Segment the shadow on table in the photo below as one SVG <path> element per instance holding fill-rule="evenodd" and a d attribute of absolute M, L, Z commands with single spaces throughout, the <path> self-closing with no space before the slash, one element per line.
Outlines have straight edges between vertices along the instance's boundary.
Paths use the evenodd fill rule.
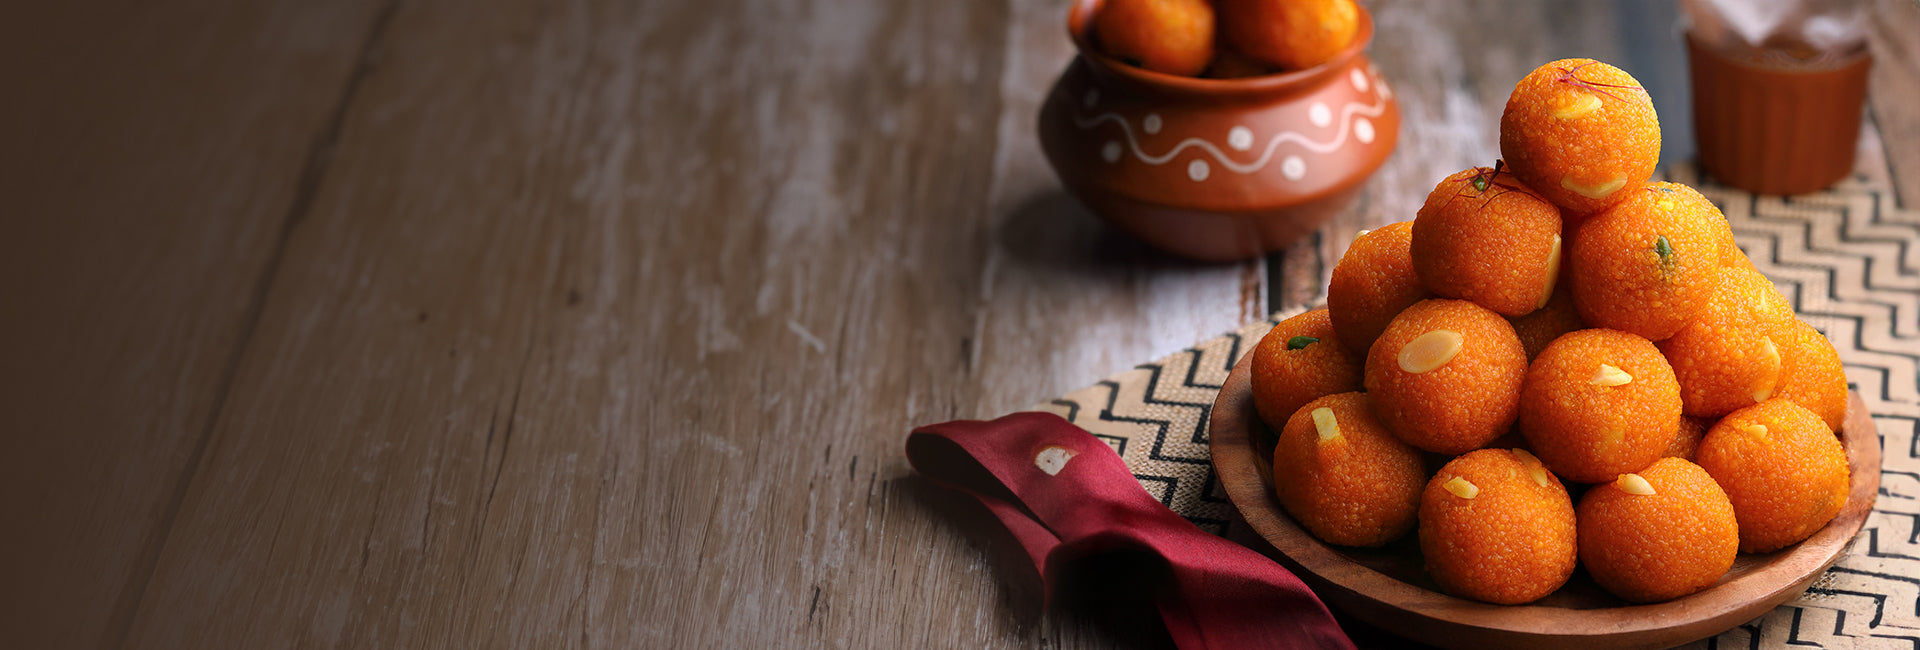
<path fill-rule="evenodd" d="M 1123 648 L 1175 648 L 1151 600 L 1155 560 L 1123 552 L 1110 553 L 1084 561 L 1060 574 L 1054 601 L 1043 615 L 1045 588 L 1040 575 L 1018 541 L 985 507 L 969 495 L 936 484 L 915 473 L 889 481 L 913 503 L 926 508 L 947 534 L 965 539 L 968 547 L 981 553 L 992 568 L 987 574 L 999 581 L 990 592 L 1000 596 L 1001 610 L 1014 634 L 1044 645 L 1061 646 L 1060 635 L 1077 636 L 1082 643 Z"/>
<path fill-rule="evenodd" d="M 1335 619 L 1358 649 L 1437 650 L 1435 646 L 1415 642 L 1396 635 L 1386 630 L 1348 615 L 1338 609 L 1329 607 Z M 1223 538 L 1246 547 L 1278 562 L 1279 551 L 1262 537 L 1235 511 L 1231 515 Z"/>
<path fill-rule="evenodd" d="M 1000 597 L 1001 611 L 1015 635 L 1047 645 L 1059 645 L 1061 640 L 1047 638 L 1069 629 L 1091 637 L 1078 640 L 1124 648 L 1174 648 L 1151 598 L 1158 560 L 1148 554 L 1112 553 L 1083 561 L 1060 576 L 1060 587 L 1050 610 L 1043 616 L 1044 583 L 1018 541 L 983 505 L 968 495 L 935 484 L 915 473 L 890 481 L 911 502 L 927 508 L 947 530 L 942 531 L 965 540 L 970 550 L 981 553 L 992 569 L 987 573 L 998 581 L 991 591 Z M 1359 648 L 1428 648 L 1336 611 L 1334 617 Z M 1237 533 L 1226 537 L 1269 556 L 1278 552 L 1238 521 Z"/>
<path fill-rule="evenodd" d="M 1052 271 L 1104 273 L 1119 270 L 1196 269 L 1220 266 L 1179 257 L 1154 248 L 1101 220 L 1061 188 L 1053 188 L 1030 195 L 996 225 L 994 242 L 1022 264 Z"/>

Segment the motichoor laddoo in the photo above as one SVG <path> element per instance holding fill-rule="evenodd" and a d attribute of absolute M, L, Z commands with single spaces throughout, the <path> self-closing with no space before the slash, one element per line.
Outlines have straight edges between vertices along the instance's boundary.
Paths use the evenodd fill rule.
<path fill-rule="evenodd" d="M 1271 329 L 1253 350 L 1251 382 L 1255 405 L 1262 420 L 1275 429 L 1285 426 L 1296 410 L 1308 402 L 1326 395 L 1359 390 L 1361 386 L 1361 362 L 1338 341 L 1326 309 L 1316 309 L 1284 320 Z"/>
<path fill-rule="evenodd" d="M 1377 416 L 1401 439 L 1424 450 L 1445 454 L 1459 454 L 1481 447 L 1506 432 L 1515 420 L 1527 365 L 1524 350 L 1511 325 L 1499 315 L 1469 301 L 1434 299 L 1417 303 L 1396 316 L 1370 350 L 1364 368 L 1364 383 L 1374 401 Z"/>
<path fill-rule="evenodd" d="M 1696 452 L 1696 461 L 1727 493 L 1738 521 L 1741 552 L 1769 552 L 1806 539 L 1838 514 L 1848 499 L 1850 471 L 1845 451 L 1831 430 L 1814 413 L 1788 400 L 1776 398 L 1732 412 L 1713 426 Z"/>
<path fill-rule="evenodd" d="M 1712 587 L 1731 567 L 1738 551 L 1739 535 L 1735 512 L 1726 494 L 1706 471 L 1683 459 L 1664 458 L 1638 472 L 1621 474 L 1613 481 L 1590 488 L 1576 507 L 1579 559 L 1590 575 L 1606 590 L 1628 601 L 1643 603 L 1666 601 Z"/>
<path fill-rule="evenodd" d="M 1320 539 L 1335 544 L 1353 546 L 1377 546 L 1399 538 L 1413 528 L 1426 475 L 1420 452 L 1393 437 L 1375 418 L 1365 393 L 1351 392 L 1318 398 L 1297 411 L 1287 422 L 1276 445 L 1273 474 L 1277 496 L 1290 515 Z"/>
<path fill-rule="evenodd" d="M 1556 285 L 1562 262 L 1562 225 L 1558 208 L 1525 187 L 1497 164 L 1491 168 L 1478 167 L 1458 172 L 1441 181 L 1429 194 L 1414 221 L 1411 248 L 1415 269 L 1423 284 L 1438 296 L 1472 301 L 1510 318 L 1520 316 L 1545 306 Z"/>
<path fill-rule="evenodd" d="M 1681 401 L 1674 373 L 1657 348 L 1643 337 L 1615 330 L 1589 329 L 1569 333 L 1552 342 L 1529 366 L 1521 397 L 1519 424 L 1533 451 L 1563 479 L 1585 483 L 1598 483 L 1650 465 L 1669 448 L 1680 425 Z"/>
<path fill-rule="evenodd" d="M 1501 449 L 1482 449 L 1459 456 L 1442 467 L 1428 482 L 1422 494 L 1419 515 L 1419 542 L 1430 574 L 1444 590 L 1457 596 L 1499 604 L 1519 604 L 1535 601 L 1553 592 L 1568 580 L 1577 564 L 1575 513 L 1567 490 L 1545 466 L 1524 452 Z"/>

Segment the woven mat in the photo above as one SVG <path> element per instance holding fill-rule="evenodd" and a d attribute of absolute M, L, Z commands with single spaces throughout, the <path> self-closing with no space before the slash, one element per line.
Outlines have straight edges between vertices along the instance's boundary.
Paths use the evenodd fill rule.
<path fill-rule="evenodd" d="M 1703 182 L 1690 167 L 1675 167 L 1664 175 L 1697 188 L 1726 212 L 1740 246 L 1791 301 L 1803 319 L 1827 335 L 1840 352 L 1848 378 L 1866 400 L 1883 443 L 1882 483 L 1875 510 L 1846 554 L 1799 599 L 1696 647 L 1822 646 L 1920 648 L 1920 390 L 1920 233 L 1920 211 L 1898 209 L 1883 168 L 1854 176 L 1826 192 L 1786 198 L 1759 196 Z M 1061 415 L 1104 440 L 1118 452 L 1148 492 L 1202 528 L 1240 539 L 1235 509 L 1215 478 L 1208 449 L 1207 424 L 1212 402 L 1235 362 L 1253 347 L 1273 324 L 1300 311 L 1294 308 L 1034 407 Z"/>

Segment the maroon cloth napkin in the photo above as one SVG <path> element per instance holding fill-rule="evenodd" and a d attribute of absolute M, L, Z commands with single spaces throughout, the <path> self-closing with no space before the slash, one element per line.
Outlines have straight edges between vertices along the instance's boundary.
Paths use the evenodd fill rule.
<path fill-rule="evenodd" d="M 1122 549 L 1146 551 L 1165 559 L 1171 581 L 1155 603 L 1170 635 L 1181 648 L 1353 648 L 1322 602 L 1294 576 L 1261 554 L 1202 531 L 1148 495 L 1108 445 L 1057 416 L 1044 413 L 1018 413 L 990 421 L 956 421 L 922 427 L 910 434 L 905 451 L 916 470 L 930 479 L 968 493 L 980 500 L 1020 541 L 1046 581 L 1049 600 L 1063 568 L 1091 555 Z"/>

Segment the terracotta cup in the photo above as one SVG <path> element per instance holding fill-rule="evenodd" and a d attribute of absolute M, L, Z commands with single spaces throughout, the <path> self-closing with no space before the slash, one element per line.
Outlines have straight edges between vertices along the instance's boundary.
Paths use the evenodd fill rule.
<path fill-rule="evenodd" d="M 1810 192 L 1826 188 L 1852 172 L 1871 58 L 1864 50 L 1817 69 L 1786 68 L 1736 60 L 1700 43 L 1690 34 L 1687 39 L 1693 96 L 1694 122 L 1703 170 L 1725 184 L 1761 194 L 1786 195 Z"/>
<path fill-rule="evenodd" d="M 1102 0 L 1075 0 L 1068 17 L 1069 32 L 1080 53 L 1060 77 L 1042 106 L 1038 129 L 1043 150 L 1067 189 L 1099 216 L 1148 243 L 1177 254 L 1213 262 L 1243 259 L 1281 248 L 1310 232 L 1352 200 L 1362 182 L 1384 162 L 1396 143 L 1400 117 L 1390 89 L 1363 51 L 1374 31 L 1370 15 L 1362 8 L 1355 41 L 1332 60 L 1310 69 L 1241 79 L 1205 79 L 1162 74 L 1125 64 L 1099 53 L 1091 41 L 1092 20 Z"/>

